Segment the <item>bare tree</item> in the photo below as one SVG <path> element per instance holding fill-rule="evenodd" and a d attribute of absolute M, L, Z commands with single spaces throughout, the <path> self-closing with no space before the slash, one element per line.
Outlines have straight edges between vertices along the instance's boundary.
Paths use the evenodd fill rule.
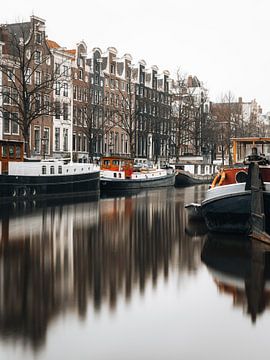
<path fill-rule="evenodd" d="M 92 162 L 95 154 L 95 145 L 99 141 L 103 145 L 105 135 L 109 133 L 116 125 L 115 114 L 119 114 L 118 108 L 116 108 L 114 104 L 109 106 L 109 101 L 108 97 L 103 95 L 103 94 L 99 97 L 95 91 L 90 87 L 88 90 L 88 100 L 86 105 L 82 109 L 78 109 L 74 117 L 74 120 L 80 128 L 86 137 L 88 141 L 89 146 L 88 150 L 89 156 L 89 160 Z M 104 148 L 103 150 L 103 146 L 99 155 L 102 155 Z"/>
<path fill-rule="evenodd" d="M 135 84 L 132 80 L 131 73 L 131 69 L 129 68 L 127 79 L 125 86 L 125 90 L 119 89 L 119 106 L 116 112 L 118 119 L 114 125 L 118 125 L 127 135 L 129 140 L 130 148 L 130 155 L 133 159 L 136 155 L 136 136 L 137 132 L 138 108 L 136 107 L 135 88 Z"/>
<path fill-rule="evenodd" d="M 173 134 L 176 156 L 176 161 L 179 161 L 179 156 L 191 150 L 187 149 L 192 145 L 196 148 L 196 153 L 199 142 L 199 127 L 197 123 L 199 119 L 199 113 L 200 109 L 196 103 L 194 96 L 195 88 L 188 86 L 187 81 L 186 75 L 181 74 L 179 70 L 177 72 L 177 80 L 173 84 L 172 89 L 173 93 L 172 110 L 173 124 L 174 122 L 173 130 Z"/>
<path fill-rule="evenodd" d="M 62 76 L 59 72 L 55 72 L 53 68 L 53 63 L 49 49 L 46 43 L 45 32 L 39 24 L 34 21 L 23 23 L 25 22 L 0 27 L 0 33 L 1 39 L 4 43 L 2 58 L 0 60 L 0 70 L 3 75 L 3 84 L 0 89 L 3 101 L 0 110 L 5 121 L 12 121 L 19 125 L 25 143 L 25 151 L 27 156 L 30 156 L 30 127 L 33 121 L 45 115 L 50 115 L 54 114 L 56 110 L 52 100 L 52 92 L 56 83 Z M 16 110 L 17 116 L 12 118 L 12 111 Z"/>
<path fill-rule="evenodd" d="M 243 122 L 241 102 L 235 102 L 235 98 L 231 91 L 227 91 L 229 92 L 221 96 L 220 102 L 212 104 L 212 113 L 216 120 L 216 124 L 219 131 L 219 140 L 222 147 L 222 159 L 224 163 L 224 158 L 226 152 L 228 155 L 229 164 L 232 164 L 232 160 L 231 137 L 244 136 Z"/>

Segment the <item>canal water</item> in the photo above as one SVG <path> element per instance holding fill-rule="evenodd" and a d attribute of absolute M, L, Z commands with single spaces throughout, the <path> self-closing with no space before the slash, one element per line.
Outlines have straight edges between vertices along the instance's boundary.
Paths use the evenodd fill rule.
<path fill-rule="evenodd" d="M 269 334 L 270 322 L 270 283 L 269 258 L 267 249 L 244 239 L 207 234 L 204 223 L 188 221 L 183 204 L 191 202 L 199 202 L 204 196 L 206 185 L 182 189 L 173 188 L 154 190 L 121 196 L 107 197 L 97 200 L 65 204 L 60 206 L 31 204 L 22 204 L 1 210 L 0 229 L 1 238 L 0 249 L 0 359 L 35 359 L 39 360 L 66 359 L 116 360 L 203 359 L 268 359 L 270 348 Z"/>

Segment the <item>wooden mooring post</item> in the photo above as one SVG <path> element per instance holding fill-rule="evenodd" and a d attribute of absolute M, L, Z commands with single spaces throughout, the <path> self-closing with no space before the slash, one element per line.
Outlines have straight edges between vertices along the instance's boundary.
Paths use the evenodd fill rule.
<path fill-rule="evenodd" d="M 259 166 L 258 161 L 251 161 L 249 165 L 248 174 L 248 178 L 246 184 L 246 190 L 251 190 L 251 211 L 250 215 L 251 229 L 249 236 L 254 239 L 270 244 L 270 236 L 266 233 L 265 228 L 265 222 L 264 201 L 263 196 L 264 184 L 260 175 Z"/>

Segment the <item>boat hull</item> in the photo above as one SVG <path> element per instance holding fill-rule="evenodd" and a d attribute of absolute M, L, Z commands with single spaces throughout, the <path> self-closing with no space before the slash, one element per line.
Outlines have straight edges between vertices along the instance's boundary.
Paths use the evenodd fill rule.
<path fill-rule="evenodd" d="M 38 176 L 4 175 L 0 175 L 0 203 L 19 200 L 32 200 L 36 199 L 59 198 L 74 197 L 86 195 L 97 195 L 100 191 L 100 178 L 99 171 L 93 171 L 95 172 L 72 175 L 54 176 Z"/>
<path fill-rule="evenodd" d="M 240 233 L 245 234 L 249 233 L 251 229 L 251 191 L 247 190 L 248 191 L 241 191 L 229 195 L 223 194 L 222 196 L 207 200 L 202 202 L 201 209 L 202 216 L 204 219 L 209 230 L 215 232 Z M 263 194 L 265 217 L 266 232 L 270 230 L 270 192 L 264 190 Z"/>
<path fill-rule="evenodd" d="M 178 187 L 183 187 L 192 186 L 198 184 L 210 184 L 212 180 L 212 176 L 210 175 L 203 175 L 199 176 L 198 174 L 197 176 L 190 174 L 192 173 L 189 174 L 185 172 L 178 172 L 175 177 L 175 186 Z"/>
<path fill-rule="evenodd" d="M 175 182 L 175 173 L 169 174 L 161 178 L 149 179 L 123 179 L 101 178 L 100 181 L 100 191 L 114 191 L 125 190 L 146 189 L 160 187 L 164 187 L 173 186 Z"/>

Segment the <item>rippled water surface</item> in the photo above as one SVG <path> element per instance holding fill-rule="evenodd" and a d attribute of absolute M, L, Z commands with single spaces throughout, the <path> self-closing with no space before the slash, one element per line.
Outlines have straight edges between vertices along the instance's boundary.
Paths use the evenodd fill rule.
<path fill-rule="evenodd" d="M 184 203 L 198 202 L 203 198 L 206 186 L 199 186 L 182 189 L 165 189 L 142 192 L 138 194 L 103 198 L 99 200 L 55 206 L 24 206 L 1 209 L 0 228 L 1 239 L 0 250 L 0 359 L 73 359 L 115 359 L 120 360 L 137 359 L 268 359 L 270 347 L 269 334 L 270 273 L 268 249 L 244 239 L 235 239 L 207 234 L 203 223 L 188 221 L 184 207 Z"/>

